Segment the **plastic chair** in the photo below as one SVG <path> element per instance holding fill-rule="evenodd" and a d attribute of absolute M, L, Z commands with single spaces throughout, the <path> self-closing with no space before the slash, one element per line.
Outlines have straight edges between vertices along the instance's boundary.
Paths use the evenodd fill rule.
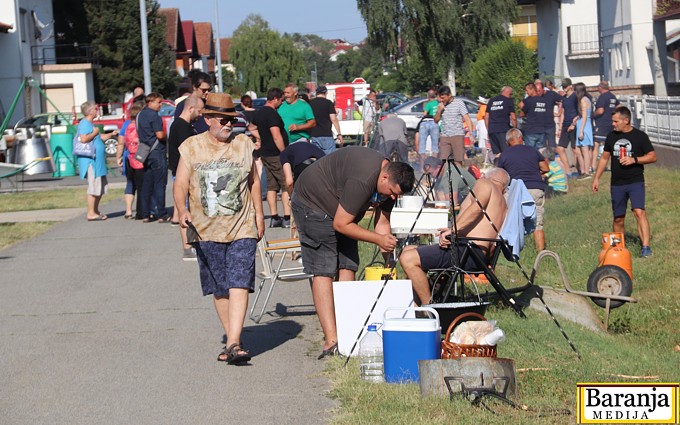
<path fill-rule="evenodd" d="M 291 267 L 283 267 L 287 255 L 293 253 L 299 252 L 301 248 L 299 238 L 267 241 L 264 236 L 258 243 L 258 252 L 262 265 L 262 271 L 257 274 L 259 283 L 256 288 L 255 297 L 251 306 L 249 317 L 254 323 L 259 323 L 265 311 L 268 302 L 275 286 L 278 281 L 290 282 L 307 279 L 311 284 L 313 275 L 304 273 L 302 265 Z M 265 282 L 269 281 L 269 287 L 258 315 L 254 313 L 260 297 L 265 288 Z"/>

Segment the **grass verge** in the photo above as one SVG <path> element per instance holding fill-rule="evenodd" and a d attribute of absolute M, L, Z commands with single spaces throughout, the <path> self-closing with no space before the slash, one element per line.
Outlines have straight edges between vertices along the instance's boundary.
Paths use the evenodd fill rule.
<path fill-rule="evenodd" d="M 33 222 L 31 223 L 0 223 L 0 250 L 6 248 L 15 243 L 34 237 L 43 233 L 53 226 L 57 222 Z"/>
<path fill-rule="evenodd" d="M 676 294 L 680 266 L 677 259 L 680 255 L 675 228 L 680 228 L 680 188 L 676 183 L 680 178 L 680 172 L 649 166 L 646 171 L 647 183 L 647 211 L 651 227 L 653 256 L 646 259 L 639 258 L 640 246 L 634 218 L 629 211 L 627 220 L 626 244 L 633 257 L 633 295 L 639 302 L 612 310 L 609 334 L 596 334 L 564 319 L 559 320 L 583 357 L 579 360 L 547 315 L 526 309 L 527 319 L 518 318 L 510 309 L 495 306 L 487 311 L 487 318 L 495 319 L 506 332 L 507 340 L 498 347 L 498 356 L 516 361 L 518 393 L 513 400 L 529 407 L 529 411 L 516 411 L 491 402 L 495 415 L 464 400 L 449 401 L 445 398 L 421 398 L 418 384 L 370 384 L 360 380 L 358 362 L 353 358 L 346 369 L 342 367 L 343 362 L 336 359 L 328 363 L 328 372 L 332 381 L 330 396 L 341 402 L 332 423 L 337 424 L 536 424 L 574 424 L 576 382 L 677 382 L 680 378 L 680 299 Z M 599 194 L 592 194 L 589 181 L 570 181 L 570 194 L 548 200 L 546 206 L 546 235 L 548 248 L 560 254 L 572 287 L 584 291 L 589 274 L 597 267 L 601 233 L 611 230 L 612 219 L 608 186 L 609 176 L 605 174 Z M 539 267 L 536 284 L 563 288 L 556 264 L 547 262 Z M 507 287 L 518 286 L 524 283 L 515 265 L 499 262 L 496 272 Z M 536 252 L 529 236 L 520 261 L 529 272 L 532 267 Z M 368 261 L 373 253 L 372 247 L 362 247 L 362 262 Z M 553 415 L 556 409 L 567 409 L 572 415 Z M 602 317 L 603 310 L 593 305 L 594 310 Z"/>
<path fill-rule="evenodd" d="M 84 208 L 86 205 L 86 188 L 67 188 L 63 189 L 58 189 L 42 191 L 23 192 L 0 194 L 0 213 L 5 212 L 27 211 L 49 209 L 74 208 Z M 110 189 L 108 194 L 101 199 L 105 202 L 122 197 L 124 189 Z"/>

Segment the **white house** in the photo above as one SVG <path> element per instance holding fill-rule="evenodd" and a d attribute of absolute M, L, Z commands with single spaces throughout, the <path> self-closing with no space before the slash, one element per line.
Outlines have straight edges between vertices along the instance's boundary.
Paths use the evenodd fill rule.
<path fill-rule="evenodd" d="M 614 86 L 640 86 L 663 82 L 663 74 L 660 57 L 667 63 L 663 22 L 655 24 L 653 18 L 655 2 L 650 0 L 538 0 L 535 3 L 538 28 L 538 43 L 539 73 L 544 76 L 569 77 L 574 81 L 580 81 L 590 86 L 597 84 L 602 77 Z M 655 30 L 660 30 L 660 43 L 655 42 Z"/>
<path fill-rule="evenodd" d="M 32 79 L 43 90 L 54 106 L 43 97 L 35 87 L 27 84 L 9 121 L 10 126 L 23 117 L 55 110 L 55 105 L 60 111 L 70 112 L 72 107 L 94 98 L 93 66 L 85 46 L 67 46 L 75 50 L 68 60 L 62 60 L 57 54 L 59 46 L 55 45 L 55 34 L 52 0 L 0 0 L 0 28 L 6 28 L 8 32 L 0 31 L 0 50 L 3 54 L 4 60 L 0 62 L 0 117 L 4 120 L 23 80 Z"/>

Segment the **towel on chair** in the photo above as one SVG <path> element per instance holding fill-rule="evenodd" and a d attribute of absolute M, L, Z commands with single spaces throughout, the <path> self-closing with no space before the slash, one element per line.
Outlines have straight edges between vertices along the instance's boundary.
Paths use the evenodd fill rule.
<path fill-rule="evenodd" d="M 535 202 L 521 179 L 513 179 L 508 188 L 506 195 L 506 199 L 508 210 L 506 217 L 500 232 L 500 235 L 512 248 L 513 255 L 517 260 L 524 245 L 524 235 L 532 233 L 535 229 L 536 221 L 536 209 Z"/>

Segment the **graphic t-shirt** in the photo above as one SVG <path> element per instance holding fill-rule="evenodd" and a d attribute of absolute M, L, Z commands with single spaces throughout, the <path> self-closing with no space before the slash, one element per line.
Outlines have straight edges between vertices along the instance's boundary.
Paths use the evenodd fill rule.
<path fill-rule="evenodd" d="M 510 129 L 510 113 L 515 113 L 515 107 L 512 99 L 502 95 L 499 95 L 489 100 L 487 107 L 487 111 L 489 115 L 489 124 L 488 133 L 496 133 L 505 132 Z"/>
<path fill-rule="evenodd" d="M 539 96 L 531 96 L 524 99 L 522 109 L 526 116 L 525 123 L 523 130 L 524 134 L 530 134 L 543 133 L 548 130 L 547 123 L 549 118 L 553 116 L 553 104 L 548 105 L 547 100 Z"/>
<path fill-rule="evenodd" d="M 542 97 L 546 102 L 547 109 L 550 113 L 544 117 L 545 121 L 545 125 L 547 130 L 555 128 L 555 118 L 554 114 L 555 110 L 555 106 L 562 102 L 562 98 L 559 94 L 554 91 L 550 91 L 546 90 Z"/>
<path fill-rule="evenodd" d="M 228 242 L 245 238 L 257 238 L 254 204 L 248 186 L 248 177 L 252 167 L 254 146 L 250 138 L 241 133 L 226 143 L 218 142 L 208 132 L 188 138 L 179 148 L 181 159 L 190 171 L 190 209 L 193 222 L 203 241 Z"/>
<path fill-rule="evenodd" d="M 423 118 L 426 119 L 433 119 L 433 118 L 437 111 L 439 102 L 435 99 L 434 99 L 425 103 L 423 110 L 424 114 Z"/>
<path fill-rule="evenodd" d="M 524 145 L 515 145 L 507 148 L 501 155 L 496 166 L 507 171 L 511 179 L 519 179 L 523 181 L 527 189 L 536 189 L 545 190 L 545 184 L 542 178 L 539 167 L 539 163 L 545 160 L 538 150 L 532 147 Z"/>
<path fill-rule="evenodd" d="M 611 186 L 624 185 L 639 182 L 644 182 L 644 165 L 640 164 L 634 164 L 626 166 L 621 165 L 619 160 L 622 150 L 625 151 L 625 155 L 633 158 L 640 157 L 654 150 L 650 140 L 646 133 L 634 128 L 628 133 L 614 131 L 610 132 L 605 142 L 604 151 L 611 153 Z"/>

